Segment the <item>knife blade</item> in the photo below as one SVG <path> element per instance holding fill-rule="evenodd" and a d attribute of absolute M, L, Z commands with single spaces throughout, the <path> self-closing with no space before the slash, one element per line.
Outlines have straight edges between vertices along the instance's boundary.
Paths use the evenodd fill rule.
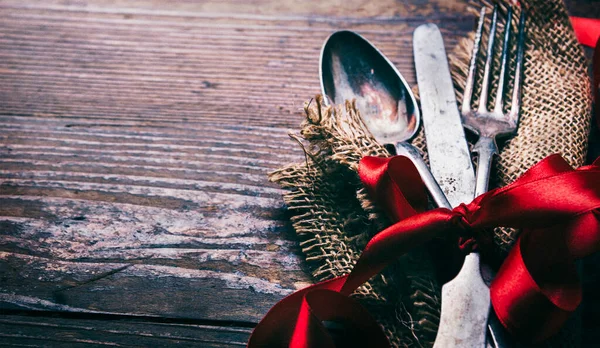
<path fill-rule="evenodd" d="M 426 140 L 432 174 L 437 179 L 452 207 L 472 201 L 475 190 L 475 176 L 469 150 L 457 105 L 441 33 L 435 24 L 425 24 L 420 26 L 415 30 L 413 44 L 416 71 Z"/>
<path fill-rule="evenodd" d="M 474 198 L 475 188 L 475 176 L 467 142 L 458 109 L 442 36 L 437 26 L 433 24 L 423 24 L 415 30 L 413 38 L 414 57 L 427 147 L 430 163 L 431 171 L 453 207 L 469 202 Z M 481 276 L 479 266 L 479 254 L 471 253 L 465 259 L 462 269 L 456 277 L 442 287 L 442 305 L 439 328 L 434 345 L 438 348 L 459 347 L 485 347 L 487 321 L 490 305 L 489 290 Z"/>

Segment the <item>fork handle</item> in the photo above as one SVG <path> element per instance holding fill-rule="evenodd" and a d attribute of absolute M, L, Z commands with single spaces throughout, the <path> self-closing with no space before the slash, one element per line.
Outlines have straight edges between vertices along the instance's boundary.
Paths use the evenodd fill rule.
<path fill-rule="evenodd" d="M 478 142 L 474 145 L 473 152 L 478 153 L 478 158 L 476 174 L 476 178 L 475 197 L 487 192 L 488 190 L 491 167 L 494 155 L 498 153 L 498 148 L 494 138 L 487 136 L 480 136 Z"/>
<path fill-rule="evenodd" d="M 494 138 L 487 136 L 480 136 L 472 151 L 478 153 L 478 159 L 476 175 L 476 180 L 475 197 L 476 197 L 488 191 L 489 181 L 493 156 L 499 152 Z M 495 315 L 492 310 L 488 320 L 488 329 L 490 334 L 487 345 L 496 348 L 506 348 L 514 345 L 509 337 L 506 333 L 504 328 Z"/>

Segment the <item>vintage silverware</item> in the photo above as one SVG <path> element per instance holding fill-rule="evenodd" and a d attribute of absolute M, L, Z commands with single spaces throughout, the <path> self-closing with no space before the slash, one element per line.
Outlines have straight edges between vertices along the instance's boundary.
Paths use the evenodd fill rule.
<path fill-rule="evenodd" d="M 453 207 L 469 202 L 473 199 L 475 188 L 475 177 L 468 146 L 457 105 L 441 33 L 435 24 L 426 24 L 418 27 L 414 32 L 413 45 L 417 78 L 431 170 Z M 489 290 L 480 275 L 478 254 L 472 253 L 466 257 L 462 269 L 456 278 L 442 287 L 442 309 L 439 328 L 434 347 L 481 347 L 485 346 L 487 321 L 490 304 Z"/>
<path fill-rule="evenodd" d="M 392 63 L 375 47 L 359 34 L 349 31 L 337 31 L 329 37 L 322 48 L 320 60 L 320 73 L 322 93 L 335 103 L 342 103 L 346 100 L 355 99 L 362 118 L 371 133 L 381 144 L 394 144 L 397 153 L 409 157 L 415 165 L 434 201 L 438 206 L 449 207 L 448 201 L 416 148 L 407 142 L 416 134 L 420 123 L 420 114 L 414 97 L 407 83 Z"/>
<path fill-rule="evenodd" d="M 471 106 L 476 73 L 477 59 L 479 52 L 485 17 L 485 7 L 481 10 L 468 74 L 465 86 L 462 104 L 461 113 L 463 124 L 466 128 L 480 136 L 473 149 L 478 155 L 475 196 L 479 196 L 487 191 L 493 156 L 498 153 L 498 148 L 495 140 L 496 136 L 509 137 L 516 135 L 519 117 L 525 38 L 525 11 L 522 11 L 519 20 L 513 88 L 510 110 L 505 114 L 503 104 L 508 66 L 509 46 L 513 13 L 512 6 L 508 9 L 503 41 L 498 85 L 494 102 L 494 109 L 489 112 L 487 108 L 490 83 L 498 14 L 498 6 L 496 5 L 493 11 L 487 49 L 484 71 L 478 108 L 474 111 Z M 488 323 L 490 331 L 490 340 L 496 348 L 512 345 L 503 328 L 493 312 Z"/>
<path fill-rule="evenodd" d="M 480 138 L 474 149 L 479 155 L 475 194 L 477 196 L 487 191 L 492 156 L 498 152 L 495 140 L 496 135 L 510 136 L 515 134 L 518 120 L 524 41 L 524 13 L 522 13 L 519 23 L 519 32 L 514 87 L 510 112 L 504 116 L 502 102 L 504 91 L 509 50 L 508 45 L 510 37 L 510 25 L 512 18 L 512 9 L 509 10 L 504 39 L 500 70 L 499 85 L 496 96 L 494 112 L 487 111 L 487 98 L 491 73 L 491 66 L 498 11 L 496 6 L 493 15 L 483 80 L 479 108 L 473 112 L 470 106 L 475 78 L 477 56 L 484 22 L 485 10 L 481 12 L 476 39 L 464 96 L 461 113 L 464 126 L 478 134 Z M 443 286 L 442 293 L 442 310 L 438 334 L 434 347 L 485 347 L 485 329 L 489 308 L 489 293 L 482 280 L 479 265 L 478 253 L 471 253 L 466 257 L 462 268 L 456 278 Z M 422 104 L 427 97 L 424 94 L 419 74 L 420 70 L 427 76 L 431 71 L 419 69 L 418 61 L 439 58 L 436 53 L 418 44 L 427 38 L 431 45 L 433 36 L 440 36 L 435 41 L 437 45 L 443 45 L 440 34 L 434 35 L 423 28 L 419 32 L 415 31 L 415 59 Z M 502 347 L 507 345 L 502 328 L 496 320 L 489 321 L 492 343 L 497 347 Z M 427 114 L 423 106 L 426 137 L 428 129 Z M 429 149 L 429 137 L 427 137 L 430 159 L 437 148 Z M 432 159 L 431 165 L 433 173 L 436 177 L 436 165 Z M 449 74 L 444 74 L 444 80 L 449 81 Z M 443 86 L 438 81 L 438 89 L 448 88 Z M 444 189 L 447 184 L 440 180 L 440 184 Z M 445 51 L 442 58 L 445 62 Z M 416 58 L 419 51 L 420 58 Z M 445 66 L 447 71 L 447 64 L 440 64 Z"/>
<path fill-rule="evenodd" d="M 487 191 L 493 156 L 499 151 L 495 140 L 496 136 L 509 137 L 516 135 L 519 116 L 524 46 L 524 33 L 525 11 L 522 11 L 519 21 L 519 28 L 513 92 L 510 110 L 505 114 L 503 110 L 503 103 L 508 65 L 509 46 L 513 7 L 508 9 L 499 77 L 493 111 L 488 111 L 487 106 L 491 75 L 491 68 L 494 52 L 494 41 L 497 24 L 498 8 L 496 4 L 493 12 L 480 97 L 478 107 L 475 111 L 471 107 L 471 102 L 476 72 L 476 64 L 483 28 L 485 13 L 485 7 L 481 12 L 478 27 L 463 98 L 461 114 L 464 126 L 478 135 L 479 137 L 472 151 L 478 153 L 478 160 L 476 180 L 476 196 L 483 194 Z"/>

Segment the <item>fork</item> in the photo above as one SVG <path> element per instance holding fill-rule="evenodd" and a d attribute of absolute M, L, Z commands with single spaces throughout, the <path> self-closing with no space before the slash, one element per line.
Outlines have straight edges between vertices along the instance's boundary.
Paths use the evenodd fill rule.
<path fill-rule="evenodd" d="M 493 111 L 488 110 L 487 106 L 490 89 L 491 75 L 498 16 L 498 5 L 495 5 L 492 15 L 480 95 L 477 109 L 472 109 L 471 105 L 474 88 L 476 69 L 485 18 L 485 7 L 481 10 L 468 74 L 464 90 L 461 111 L 463 126 L 479 136 L 472 150 L 478 155 L 476 177 L 475 197 L 487 192 L 493 157 L 499 153 L 496 137 L 510 138 L 516 135 L 519 118 L 525 36 L 524 30 L 525 24 L 525 10 L 521 11 L 518 28 L 516 60 L 511 105 L 508 113 L 504 113 L 503 104 L 508 66 L 509 46 L 513 13 L 512 6 L 508 8 L 500 61 L 500 70 Z M 509 345 L 504 329 L 493 313 L 488 322 L 491 343 L 497 348 Z"/>
<path fill-rule="evenodd" d="M 500 72 L 493 111 L 489 111 L 487 107 L 491 76 L 491 67 L 494 55 L 494 44 L 498 13 L 498 5 L 495 5 L 493 11 L 480 96 L 477 110 L 471 109 L 471 102 L 476 73 L 476 65 L 485 17 L 485 7 L 481 11 L 467 79 L 464 91 L 461 112 L 463 126 L 479 136 L 478 140 L 474 146 L 472 151 L 478 154 L 475 197 L 487 192 L 493 156 L 499 153 L 495 138 L 499 136 L 506 138 L 516 135 L 519 117 L 524 49 L 524 35 L 525 11 L 521 12 L 518 31 L 517 52 L 511 107 L 508 113 L 503 113 L 503 101 L 508 67 L 509 44 L 513 11 L 511 6 L 508 10 L 501 59 Z"/>
<path fill-rule="evenodd" d="M 485 19 L 485 7 L 481 10 L 469 69 L 464 91 L 461 111 L 462 125 L 480 137 L 471 151 L 478 154 L 476 177 L 475 197 L 487 192 L 493 156 L 499 152 L 496 142 L 496 136 L 511 137 L 516 134 L 519 116 L 524 49 L 525 10 L 520 13 L 517 42 L 517 51 L 512 98 L 510 111 L 505 114 L 503 110 L 503 103 L 508 66 L 509 46 L 513 11 L 512 6 L 508 8 L 501 58 L 500 72 L 493 111 L 489 111 L 487 107 L 491 79 L 495 37 L 498 19 L 498 6 L 495 4 L 492 17 L 478 108 L 473 110 L 471 106 L 476 74 L 476 68 Z M 482 281 L 478 252 L 471 252 L 466 258 L 458 275 L 442 288 L 442 310 L 440 320 L 440 328 L 433 348 L 458 347 L 484 347 L 486 340 L 486 328 L 489 324 L 490 337 L 487 346 L 504 347 L 509 345 L 503 328 L 493 314 L 488 322 L 490 304 L 489 293 Z M 476 332 L 464 333 L 466 327 L 475 328 Z M 455 300 L 444 304 L 444 298 Z M 461 318 L 468 321 L 462 323 L 455 318 Z M 472 296 L 480 296 L 477 300 Z"/>

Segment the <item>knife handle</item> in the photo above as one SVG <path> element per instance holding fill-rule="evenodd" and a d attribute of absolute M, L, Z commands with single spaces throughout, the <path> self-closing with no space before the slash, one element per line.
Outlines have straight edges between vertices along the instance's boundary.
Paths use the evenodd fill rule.
<path fill-rule="evenodd" d="M 406 142 L 400 142 L 395 145 L 396 155 L 402 155 L 409 158 L 415 166 L 425 185 L 437 206 L 449 209 L 453 209 L 450 204 L 435 178 L 433 176 L 428 166 L 427 166 L 418 150 L 412 145 Z"/>
<path fill-rule="evenodd" d="M 438 331 L 433 348 L 486 348 L 486 337 L 488 317 L 490 308 L 490 294 L 489 289 L 481 277 L 479 253 L 473 252 L 466 256 L 462 268 L 457 276 L 442 287 L 442 296 L 440 322 Z"/>

